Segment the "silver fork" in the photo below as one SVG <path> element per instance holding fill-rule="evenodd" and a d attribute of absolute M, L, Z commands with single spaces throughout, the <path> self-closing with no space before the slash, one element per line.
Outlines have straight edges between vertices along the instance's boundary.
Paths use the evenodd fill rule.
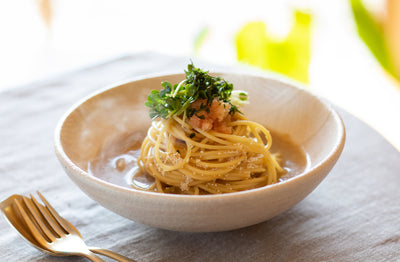
<path fill-rule="evenodd" d="M 76 255 L 85 257 L 93 261 L 98 262 L 104 261 L 92 252 L 92 251 L 109 257 L 119 261 L 135 262 L 133 260 L 125 257 L 111 251 L 97 248 L 89 248 L 84 242 L 78 230 L 67 221 L 59 215 L 43 196 L 38 192 L 37 192 L 44 205 L 41 205 L 31 194 L 30 198 L 22 196 L 23 204 L 16 199 L 13 201 L 22 218 L 32 234 L 39 244 L 48 250 L 55 253 L 63 255 Z"/>

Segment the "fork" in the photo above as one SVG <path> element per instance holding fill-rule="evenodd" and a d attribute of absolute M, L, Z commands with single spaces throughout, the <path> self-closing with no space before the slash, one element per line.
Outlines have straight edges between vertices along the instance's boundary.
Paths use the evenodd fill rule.
<path fill-rule="evenodd" d="M 134 260 L 125 257 L 111 251 L 97 248 L 89 247 L 85 244 L 78 230 L 67 221 L 59 215 L 43 196 L 39 191 L 37 193 L 45 205 L 41 205 L 30 193 L 30 198 L 23 196 L 22 199 L 22 204 L 18 199 L 14 199 L 14 203 L 17 209 L 33 236 L 41 246 L 50 251 L 60 255 L 76 255 L 84 257 L 96 262 L 104 261 L 96 255 L 93 252 L 110 257 L 118 261 L 134 262 Z"/>

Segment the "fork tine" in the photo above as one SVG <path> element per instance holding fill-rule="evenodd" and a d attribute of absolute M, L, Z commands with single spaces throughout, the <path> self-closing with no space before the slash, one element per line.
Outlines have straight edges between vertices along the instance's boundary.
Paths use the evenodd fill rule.
<path fill-rule="evenodd" d="M 37 193 L 49 211 L 59 224 L 65 231 L 67 233 L 71 233 L 72 231 L 76 231 L 72 228 L 71 228 L 69 224 L 64 221 L 66 220 L 62 218 L 58 213 L 50 204 L 38 190 Z"/>
<path fill-rule="evenodd" d="M 48 227 L 43 220 L 43 216 L 39 210 L 35 206 L 32 202 L 33 200 L 26 197 L 24 197 L 22 198 L 26 206 L 35 220 L 38 226 L 49 240 L 52 242 L 56 239 L 55 238 L 59 237 L 59 235 L 55 235 Z"/>
<path fill-rule="evenodd" d="M 33 196 L 34 195 L 30 194 L 31 199 L 39 210 L 50 226 L 58 235 L 60 237 L 64 235 L 69 232 L 65 232 L 63 228 L 58 222 L 52 215 L 46 207 L 40 204 L 39 203 Z"/>
<path fill-rule="evenodd" d="M 19 212 L 22 217 L 22 218 L 28 227 L 30 231 L 31 231 L 35 238 L 41 245 L 45 246 L 47 245 L 47 241 L 42 235 L 42 234 L 38 228 L 33 222 L 22 206 L 18 201 L 16 198 L 14 201 L 15 206 L 17 207 L 17 211 Z"/>

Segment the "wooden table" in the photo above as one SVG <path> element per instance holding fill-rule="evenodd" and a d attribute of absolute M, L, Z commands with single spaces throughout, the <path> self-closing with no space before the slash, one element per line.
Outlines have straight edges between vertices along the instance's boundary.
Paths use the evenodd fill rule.
<path fill-rule="evenodd" d="M 143 53 L 117 58 L 107 62 L 16 88 L 5 90 L 0 93 L 0 200 L 16 193 L 27 194 L 40 190 L 60 213 L 74 224 L 81 232 L 88 244 L 110 249 L 140 261 L 400 261 L 400 153 L 372 128 L 344 111 L 338 110 L 346 125 L 347 139 L 343 153 L 336 166 L 318 188 L 304 200 L 292 209 L 264 223 L 234 231 L 214 233 L 184 233 L 167 231 L 148 227 L 123 218 L 105 209 L 90 199 L 76 187 L 63 171 L 55 156 L 53 146 L 53 133 L 58 120 L 73 103 L 96 90 L 112 83 L 140 75 L 174 70 L 182 71 L 188 63 L 188 58 L 169 57 L 151 53 Z M 0 219 L 0 261 L 86 261 L 80 258 L 61 259 L 43 254 L 24 242 L 4 219 Z M 198 66 L 212 70 L 227 69 L 198 62 Z"/>

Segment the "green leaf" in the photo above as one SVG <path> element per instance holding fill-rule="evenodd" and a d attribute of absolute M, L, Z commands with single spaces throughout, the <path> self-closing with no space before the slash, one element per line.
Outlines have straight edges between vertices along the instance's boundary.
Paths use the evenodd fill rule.
<path fill-rule="evenodd" d="M 311 54 L 311 14 L 300 11 L 294 11 L 294 24 L 285 39 L 279 39 L 269 32 L 265 23 L 260 21 L 247 23 L 236 35 L 236 43 L 237 59 L 242 62 L 250 64 L 261 68 L 278 72 L 305 83 L 309 82 L 308 71 Z"/>
<path fill-rule="evenodd" d="M 396 77 L 396 73 L 393 66 L 388 49 L 386 43 L 385 39 L 382 25 L 372 16 L 364 6 L 360 0 L 350 0 L 351 7 L 357 28 L 358 33 L 360 37 L 364 42 L 380 64 L 384 69 L 392 75 Z"/>
<path fill-rule="evenodd" d="M 213 77 L 208 74 L 209 73 L 193 66 L 193 64 L 189 64 L 186 72 L 185 70 L 186 77 L 187 78 L 180 83 L 173 86 L 168 82 L 163 82 L 162 85 L 163 89 L 159 91 L 155 90 L 151 91 L 144 105 L 150 108 L 149 114 L 152 119 L 159 117 L 166 119 L 174 115 L 179 116 L 185 113 L 188 118 L 202 111 L 209 112 L 212 102 L 215 98 L 231 105 L 230 109 L 230 113 L 233 114 L 239 111 L 237 107 L 231 103 L 231 96 L 233 88 L 232 84 L 219 77 Z M 191 103 L 199 99 L 203 99 L 207 102 L 198 109 L 190 108 Z M 247 95 L 242 95 L 241 100 L 246 101 L 247 99 Z M 201 118 L 205 116 L 198 116 Z"/>

